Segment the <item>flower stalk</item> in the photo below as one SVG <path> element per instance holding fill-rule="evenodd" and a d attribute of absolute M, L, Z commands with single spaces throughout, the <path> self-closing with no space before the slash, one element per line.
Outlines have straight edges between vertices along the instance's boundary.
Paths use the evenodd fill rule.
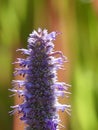
<path fill-rule="evenodd" d="M 58 82 L 57 74 L 57 70 L 63 68 L 63 62 L 67 62 L 67 58 L 63 55 L 61 51 L 54 51 L 54 46 L 53 42 L 58 34 L 59 33 L 55 32 L 48 33 L 46 29 L 43 30 L 39 28 L 38 31 L 33 31 L 30 35 L 28 39 L 28 44 L 27 49 L 19 49 L 16 51 L 20 51 L 27 56 L 23 59 L 21 58 L 17 58 L 17 61 L 14 63 L 20 65 L 20 67 L 15 69 L 15 73 L 14 71 L 15 76 L 20 75 L 24 77 L 24 80 L 13 80 L 14 87 L 11 91 L 18 94 L 20 96 L 24 96 L 22 104 L 17 105 L 11 107 L 14 108 L 14 112 L 17 111 L 21 113 L 20 120 L 24 121 L 27 125 L 28 126 L 24 129 L 27 130 L 59 130 L 60 119 L 59 118 L 58 112 L 59 110 L 66 111 L 69 115 L 70 111 L 70 105 L 64 104 L 60 104 L 58 101 L 58 97 L 63 96 L 68 96 L 69 93 L 68 90 L 69 85 L 63 82 Z"/>

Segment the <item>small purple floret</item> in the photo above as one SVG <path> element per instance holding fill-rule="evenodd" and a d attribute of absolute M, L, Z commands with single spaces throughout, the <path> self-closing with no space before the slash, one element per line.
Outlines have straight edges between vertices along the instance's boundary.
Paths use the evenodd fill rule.
<path fill-rule="evenodd" d="M 58 82 L 57 75 L 57 71 L 58 69 L 62 69 L 64 61 L 65 62 L 67 62 L 67 58 L 59 51 L 54 51 L 54 45 L 52 41 L 56 39 L 57 32 L 53 32 L 49 33 L 46 29 L 43 30 L 39 28 L 38 31 L 33 31 L 29 36 L 27 49 L 19 49 L 16 51 L 20 51 L 27 56 L 23 59 L 21 58 L 17 58 L 17 61 L 14 63 L 20 65 L 20 67 L 15 69 L 14 75 L 20 75 L 24 77 L 24 80 L 13 80 L 13 83 L 14 87 L 11 91 L 16 93 L 20 96 L 23 96 L 23 103 L 12 107 L 22 115 L 20 118 L 22 120 L 27 124 L 26 130 L 59 130 L 60 118 L 59 120 L 58 110 L 65 111 L 69 114 L 70 109 L 70 105 L 62 104 L 61 105 L 58 101 L 58 97 L 60 96 L 64 96 L 64 95 L 68 96 L 69 92 L 67 92 L 69 85 L 63 82 Z"/>

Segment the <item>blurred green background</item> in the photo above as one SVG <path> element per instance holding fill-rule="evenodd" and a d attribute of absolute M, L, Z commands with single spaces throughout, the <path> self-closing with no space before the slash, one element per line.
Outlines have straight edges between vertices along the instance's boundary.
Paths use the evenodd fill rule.
<path fill-rule="evenodd" d="M 69 62 L 66 67 L 66 71 L 62 72 L 59 72 L 59 80 L 63 80 L 72 85 L 71 91 L 72 93 L 70 101 L 69 101 L 72 105 L 72 115 L 70 118 L 67 114 L 61 115 L 61 119 L 63 115 L 63 122 L 66 126 L 66 128 L 61 128 L 61 130 L 98 130 L 98 1 L 96 0 L 0 0 L 0 130 L 22 130 L 21 125 L 22 123 L 18 122 L 13 116 L 9 116 L 8 112 L 10 111 L 10 107 L 17 102 L 13 97 L 11 99 L 9 96 L 11 93 L 7 90 L 12 87 L 11 80 L 14 79 L 13 74 L 13 67 L 12 62 L 16 60 L 17 55 L 15 50 L 22 47 L 26 47 L 27 43 L 27 38 L 30 32 L 31 33 L 33 29 L 37 29 L 39 27 L 46 28 L 50 31 L 54 31 L 53 30 L 62 32 L 62 35 L 60 35 L 55 44 L 55 48 L 58 50 L 62 50 L 64 54 L 69 58 Z M 66 100 L 64 98 L 63 102 Z"/>

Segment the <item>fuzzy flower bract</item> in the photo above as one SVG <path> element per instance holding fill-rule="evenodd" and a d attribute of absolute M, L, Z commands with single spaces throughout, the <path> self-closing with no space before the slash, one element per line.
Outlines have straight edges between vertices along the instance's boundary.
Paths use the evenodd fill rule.
<path fill-rule="evenodd" d="M 24 121 L 27 125 L 26 130 L 59 130 L 60 121 L 58 113 L 59 110 L 66 111 L 68 114 L 70 110 L 70 105 L 64 104 L 60 104 L 58 101 L 58 97 L 61 96 L 68 96 L 69 92 L 67 91 L 69 86 L 69 85 L 63 82 L 58 82 L 57 75 L 57 71 L 58 69 L 62 69 L 64 61 L 65 62 L 67 62 L 67 58 L 63 55 L 61 51 L 54 51 L 54 46 L 53 42 L 58 34 L 59 33 L 55 32 L 48 33 L 46 29 L 43 30 L 39 28 L 38 31 L 33 31 L 29 36 L 27 49 L 20 49 L 16 50 L 19 51 L 23 52 L 21 53 L 26 55 L 26 58 L 17 58 L 17 61 L 14 63 L 20 65 L 20 67 L 15 69 L 15 73 L 14 71 L 15 76 L 20 75 L 24 77 L 24 80 L 13 80 L 14 87 L 11 91 L 16 93 L 20 96 L 24 96 L 22 104 L 17 105 L 11 107 L 14 108 L 14 112 L 17 111 L 21 114 L 20 119 Z"/>

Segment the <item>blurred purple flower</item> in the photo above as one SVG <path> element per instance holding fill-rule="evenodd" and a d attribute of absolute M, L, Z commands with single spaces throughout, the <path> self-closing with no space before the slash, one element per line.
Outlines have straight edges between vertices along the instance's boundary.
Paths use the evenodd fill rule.
<path fill-rule="evenodd" d="M 38 31 L 33 31 L 28 39 L 28 45 L 27 49 L 19 49 L 16 51 L 20 51 L 27 56 L 26 57 L 25 59 L 19 58 L 16 59 L 18 60 L 14 63 L 20 65 L 20 68 L 16 68 L 14 74 L 17 75 L 21 75 L 23 76 L 25 80 L 13 80 L 14 87 L 11 91 L 16 93 L 20 96 L 24 96 L 24 100 L 23 103 L 15 106 L 11 107 L 14 108 L 14 112 L 17 111 L 23 115 L 19 118 L 22 120 L 27 124 L 26 130 L 57 130 L 59 129 L 60 121 L 58 113 L 58 110 L 67 111 L 65 112 L 70 113 L 70 105 L 62 104 L 61 105 L 58 101 L 58 97 L 60 96 L 64 96 L 64 95 L 68 96 L 69 92 L 67 92 L 69 85 L 63 82 L 58 82 L 57 75 L 57 71 L 58 69 L 62 69 L 64 61 L 65 62 L 67 62 L 67 58 L 59 51 L 54 51 L 54 45 L 52 41 L 55 40 L 57 34 L 59 33 L 55 32 L 48 33 L 46 29 L 42 30 L 39 27 Z M 56 55 L 60 55 L 60 57 L 55 57 Z M 17 88 L 18 85 L 18 90 Z"/>

